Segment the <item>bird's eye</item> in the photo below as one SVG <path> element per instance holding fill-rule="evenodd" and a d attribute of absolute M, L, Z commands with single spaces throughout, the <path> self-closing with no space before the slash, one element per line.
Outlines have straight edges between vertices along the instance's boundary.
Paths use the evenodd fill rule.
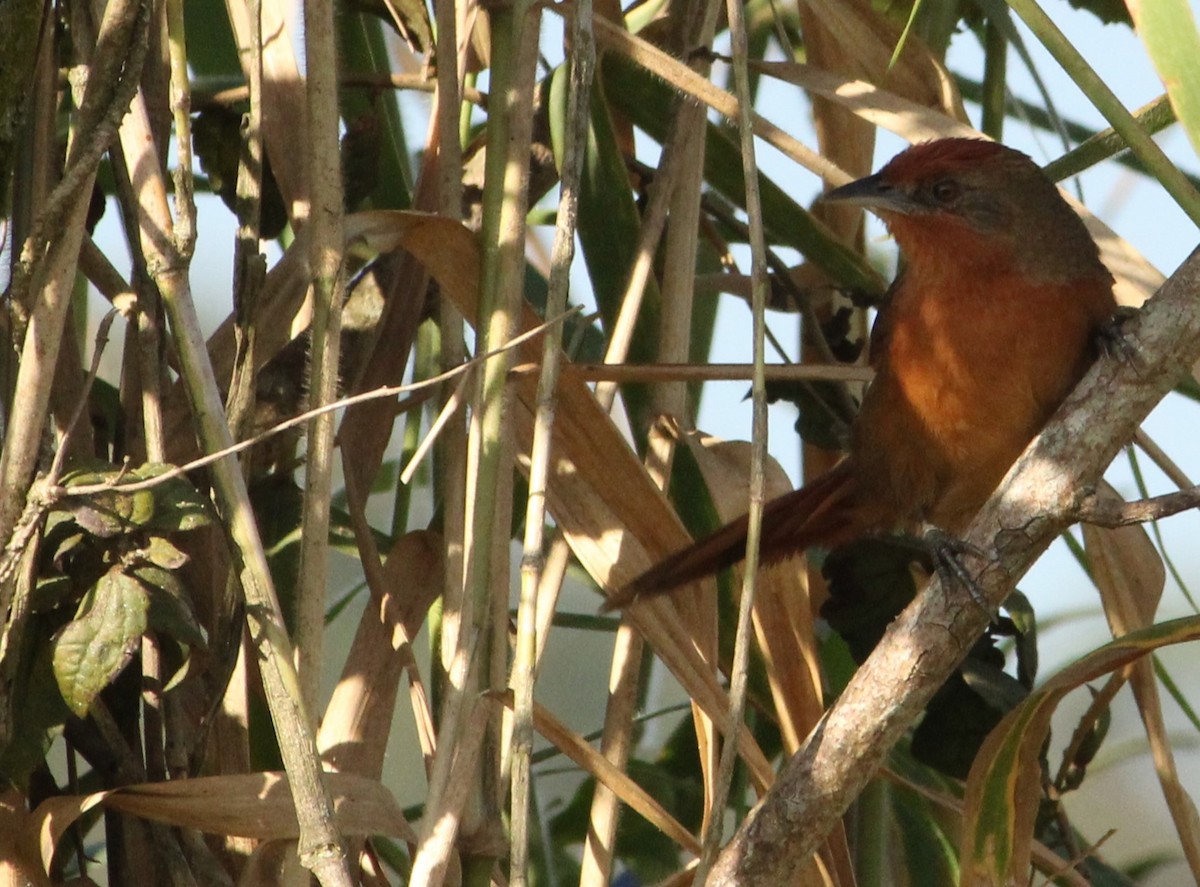
<path fill-rule="evenodd" d="M 950 203 L 957 199 L 961 192 L 959 184 L 953 180 L 946 179 L 938 182 L 933 185 L 931 191 L 932 195 L 939 203 L 946 204 Z"/>

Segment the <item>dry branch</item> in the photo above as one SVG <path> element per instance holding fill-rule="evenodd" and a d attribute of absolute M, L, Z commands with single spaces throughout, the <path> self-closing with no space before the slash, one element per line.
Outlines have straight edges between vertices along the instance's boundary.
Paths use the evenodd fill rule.
<path fill-rule="evenodd" d="M 1132 502 L 1124 502 L 1108 497 L 1090 496 L 1080 503 L 1074 516 L 1076 520 L 1102 527 L 1113 528 L 1155 521 L 1200 506 L 1200 487 L 1193 487 L 1175 492 Z"/>

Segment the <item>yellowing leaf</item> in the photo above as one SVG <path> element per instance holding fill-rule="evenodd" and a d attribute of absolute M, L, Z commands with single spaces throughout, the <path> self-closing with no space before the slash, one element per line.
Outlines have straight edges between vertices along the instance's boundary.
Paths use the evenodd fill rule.
<path fill-rule="evenodd" d="M 1191 617 L 1163 623 L 1130 633 L 1099 648 L 1058 673 L 1007 716 L 985 742 L 973 766 L 967 783 L 961 850 L 961 885 L 1025 883 L 1029 872 L 1034 814 L 1041 794 L 1041 775 L 1037 757 L 1046 738 L 1053 712 L 1063 697 L 1074 689 L 1118 669 L 1161 647 L 1200 639 L 1200 617 Z"/>

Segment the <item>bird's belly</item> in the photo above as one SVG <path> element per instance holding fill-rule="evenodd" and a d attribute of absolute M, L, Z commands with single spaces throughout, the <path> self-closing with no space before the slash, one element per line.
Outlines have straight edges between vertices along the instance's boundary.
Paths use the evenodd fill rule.
<path fill-rule="evenodd" d="M 891 401 L 890 409 L 881 409 L 863 428 L 874 426 L 864 449 L 879 449 L 880 493 L 910 510 L 904 517 L 908 522 L 927 521 L 954 533 L 964 528 L 1076 380 L 1083 343 L 1040 343 L 1053 351 L 1059 348 L 1060 359 L 1044 352 L 1033 362 L 1020 360 L 1021 344 L 965 340 L 950 345 L 931 336 L 920 343 L 920 354 L 906 355 L 903 334 L 893 341 L 890 356 L 904 373 L 889 373 L 879 394 Z M 1013 368 L 1038 366 L 1042 374 L 1032 377 Z"/>
<path fill-rule="evenodd" d="M 919 393 L 914 405 L 926 432 L 926 458 L 935 470 L 921 518 L 947 531 L 956 532 L 962 530 L 990 495 L 1044 422 L 1043 412 L 1033 403 L 1028 391 L 989 391 L 985 399 L 948 387 L 939 391 L 929 390 Z M 935 422 L 927 421 L 928 416 L 937 417 Z"/>

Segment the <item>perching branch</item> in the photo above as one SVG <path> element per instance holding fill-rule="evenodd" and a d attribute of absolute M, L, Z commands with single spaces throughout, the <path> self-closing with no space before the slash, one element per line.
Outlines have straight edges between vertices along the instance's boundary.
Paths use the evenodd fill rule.
<path fill-rule="evenodd" d="M 990 616 L 962 589 L 944 588 L 936 578 L 898 618 L 765 797 L 749 815 L 714 867 L 708 885 L 770 885 L 794 882 L 805 863 L 848 806 L 877 771 L 885 755 L 901 737 L 980 635 Z M 1153 408 L 1200 357 L 1200 250 L 1182 265 L 1126 329 L 1142 359 L 1137 363 L 1106 358 L 1093 367 L 1044 432 L 1028 448 L 969 528 L 965 541 L 988 552 L 994 558 L 974 575 L 991 606 L 997 608 L 1031 564 L 1076 516 L 1104 469 Z"/>

